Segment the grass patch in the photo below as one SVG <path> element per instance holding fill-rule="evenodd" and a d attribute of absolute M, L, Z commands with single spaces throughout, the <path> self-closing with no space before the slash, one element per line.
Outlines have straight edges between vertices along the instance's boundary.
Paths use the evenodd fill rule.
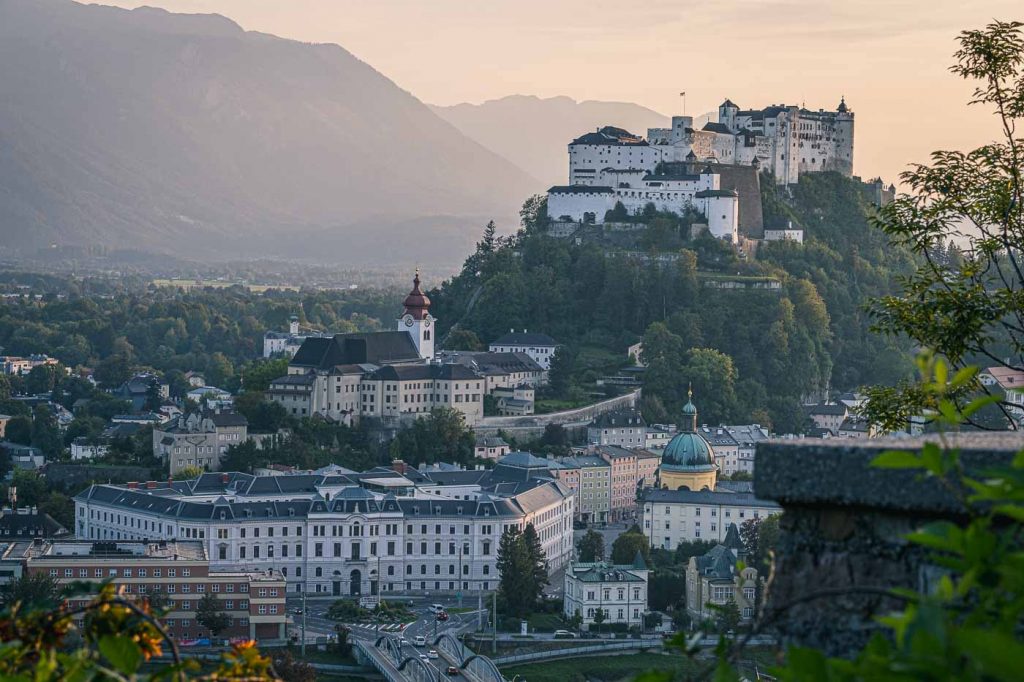
<path fill-rule="evenodd" d="M 502 667 L 508 678 L 518 674 L 530 682 L 577 682 L 583 680 L 600 680 L 604 682 L 616 682 L 633 680 L 642 673 L 650 671 L 677 673 L 690 673 L 696 671 L 699 664 L 681 655 L 668 655 L 645 652 L 638 653 L 621 653 L 605 656 L 584 657 L 549 661 Z"/>
<path fill-rule="evenodd" d="M 360 665 L 351 654 L 343 655 L 329 649 L 325 651 L 318 650 L 316 645 L 307 645 L 305 657 L 301 655 L 301 648 L 297 645 L 286 647 L 296 659 L 303 660 L 313 663 L 322 663 L 336 665 L 341 665 L 356 666 Z M 282 649 L 275 648 L 271 649 L 267 649 L 263 652 L 271 656 L 277 655 Z"/>
<path fill-rule="evenodd" d="M 550 613 L 538 613 L 530 615 L 527 619 L 530 634 L 537 632 L 552 632 L 559 629 L 569 629 L 567 625 L 560 614 Z M 499 618 L 499 631 L 507 633 L 518 633 L 520 630 L 521 619 L 517 618 L 503 616 Z"/>

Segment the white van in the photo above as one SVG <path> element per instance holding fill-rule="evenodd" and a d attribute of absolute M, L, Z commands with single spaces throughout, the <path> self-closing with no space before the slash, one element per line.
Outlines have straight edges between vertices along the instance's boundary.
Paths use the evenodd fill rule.
<path fill-rule="evenodd" d="M 426 645 L 426 640 L 424 636 L 415 636 L 413 639 L 413 645 L 416 647 L 422 647 Z"/>
<path fill-rule="evenodd" d="M 445 610 L 445 607 L 443 605 L 435 603 L 430 606 L 430 610 L 435 613 L 437 613 L 441 612 Z"/>

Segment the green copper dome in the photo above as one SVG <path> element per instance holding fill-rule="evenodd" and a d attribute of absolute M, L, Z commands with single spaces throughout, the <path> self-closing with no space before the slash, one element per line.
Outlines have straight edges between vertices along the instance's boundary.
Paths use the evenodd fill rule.
<path fill-rule="evenodd" d="M 692 400 L 692 388 L 688 388 L 688 400 L 681 411 L 683 416 L 680 426 L 680 432 L 667 444 L 662 457 L 662 468 L 672 471 L 701 472 L 711 471 L 715 469 L 714 453 L 710 445 L 697 431 L 697 409 Z"/>
<path fill-rule="evenodd" d="M 695 472 L 710 471 L 715 469 L 714 456 L 713 451 L 708 443 L 698 432 L 683 431 L 676 435 L 665 448 L 662 458 L 662 468 L 674 471 L 690 471 Z"/>

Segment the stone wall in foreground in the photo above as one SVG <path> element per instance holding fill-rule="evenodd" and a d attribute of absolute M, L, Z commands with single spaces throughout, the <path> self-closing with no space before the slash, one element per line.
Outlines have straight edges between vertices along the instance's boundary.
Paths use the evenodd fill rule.
<path fill-rule="evenodd" d="M 919 472 L 879 469 L 869 465 L 874 457 L 889 449 L 919 450 L 925 439 L 909 439 L 773 441 L 757 445 L 754 488 L 757 498 L 777 501 L 783 508 L 774 575 L 767 589 L 766 614 L 782 609 L 775 625 L 783 643 L 814 647 L 834 656 L 852 656 L 880 627 L 873 619 L 903 605 L 883 592 L 897 586 L 927 591 L 942 573 L 929 562 L 925 552 L 904 540 L 905 535 L 932 520 L 964 518 L 964 511 L 955 494 L 935 480 L 922 478 Z M 1008 463 L 1015 452 L 1024 448 L 1024 435 L 1009 433 L 977 433 L 952 438 L 968 471 Z"/>

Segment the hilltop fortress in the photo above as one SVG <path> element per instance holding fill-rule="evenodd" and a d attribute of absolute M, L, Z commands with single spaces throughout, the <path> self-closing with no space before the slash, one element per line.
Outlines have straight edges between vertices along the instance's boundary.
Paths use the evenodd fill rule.
<path fill-rule="evenodd" d="M 848 177 L 852 175 L 853 159 L 854 115 L 842 99 L 835 111 L 811 111 L 797 106 L 775 105 L 759 110 L 742 110 L 728 99 L 718 108 L 718 122 L 705 124 L 701 130 L 694 129 L 692 116 L 674 116 L 670 128 L 648 128 L 646 139 L 620 128 L 607 126 L 577 138 L 569 144 L 569 185 L 552 187 L 548 193 L 548 214 L 553 218 L 589 223 L 602 223 L 605 213 L 620 203 L 633 215 L 652 202 L 658 210 L 682 214 L 688 210 L 698 211 L 706 217 L 708 230 L 716 236 L 736 243 L 741 225 L 740 195 L 734 179 L 763 170 L 769 172 L 781 186 L 796 183 L 803 172 L 837 171 Z M 748 219 L 746 228 L 760 229 Z M 738 166 L 750 171 L 736 171 Z"/>

